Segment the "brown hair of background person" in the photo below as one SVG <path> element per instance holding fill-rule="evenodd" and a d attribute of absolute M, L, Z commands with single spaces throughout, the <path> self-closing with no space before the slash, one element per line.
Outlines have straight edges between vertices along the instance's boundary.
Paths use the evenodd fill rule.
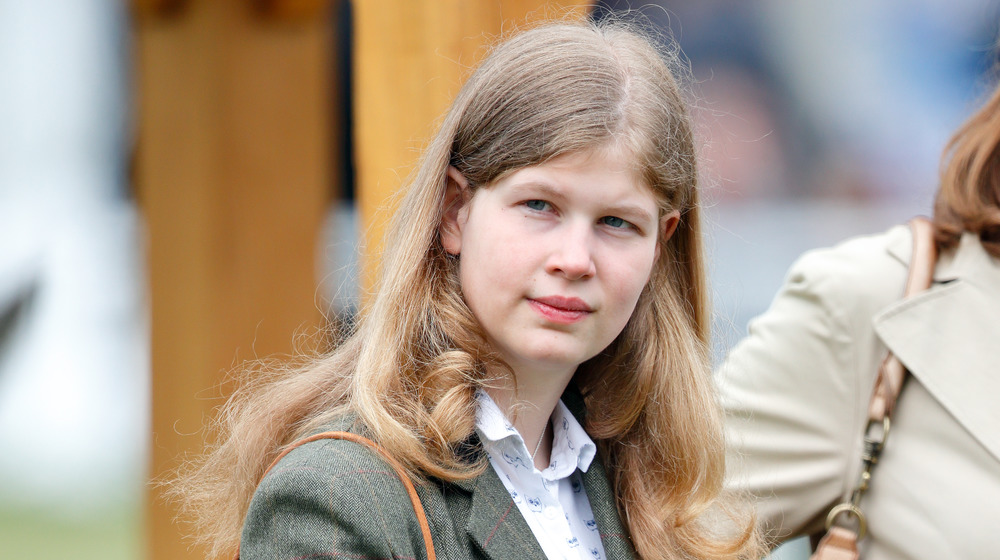
<path fill-rule="evenodd" d="M 933 218 L 937 243 L 941 251 L 955 248 L 966 231 L 976 234 L 986 251 L 996 258 L 1000 258 L 1000 87 L 997 87 L 982 107 L 963 124 L 950 141 L 946 152 L 949 156 L 943 168 L 940 187 L 936 197 Z"/>

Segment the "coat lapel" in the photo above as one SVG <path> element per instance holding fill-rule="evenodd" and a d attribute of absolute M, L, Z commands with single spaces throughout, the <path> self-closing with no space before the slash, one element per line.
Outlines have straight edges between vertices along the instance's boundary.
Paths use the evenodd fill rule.
<path fill-rule="evenodd" d="M 617 510 L 616 503 L 607 475 L 599 455 L 591 464 L 589 469 L 583 475 L 583 484 L 594 515 L 605 551 L 605 557 L 610 560 L 634 560 L 636 556 L 628 531 L 623 527 Z"/>
<path fill-rule="evenodd" d="M 582 476 L 583 484 L 594 515 L 605 551 L 605 558 L 612 560 L 635 560 L 636 554 L 627 530 L 623 526 L 616 507 L 616 500 L 599 452 Z M 577 388 L 571 384 L 561 397 L 563 401 L 581 424 L 585 426 L 585 403 Z"/>
<path fill-rule="evenodd" d="M 501 481 L 492 468 L 488 466 L 482 474 L 474 479 L 456 483 L 472 494 L 471 505 L 466 530 L 469 536 L 486 556 L 494 560 L 507 560 L 513 558 L 534 559 L 545 559 L 545 556 L 529 527 Z"/>
<path fill-rule="evenodd" d="M 1000 390 L 1000 264 L 987 254 L 972 234 L 966 234 L 955 254 L 944 256 L 935 271 L 935 284 L 932 289 L 916 297 L 895 303 L 874 319 L 876 333 L 913 375 L 993 456 L 1000 460 L 1000 408 L 995 406 Z M 889 251 L 908 263 L 908 250 L 893 245 Z"/>

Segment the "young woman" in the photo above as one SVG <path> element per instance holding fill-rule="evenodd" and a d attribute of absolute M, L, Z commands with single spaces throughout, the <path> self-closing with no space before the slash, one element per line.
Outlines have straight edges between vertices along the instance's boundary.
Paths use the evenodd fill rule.
<path fill-rule="evenodd" d="M 721 421 L 706 363 L 707 322 L 698 215 L 695 160 L 688 115 L 667 59 L 650 40 L 618 24 L 558 23 L 529 30 L 498 46 L 464 85 L 425 154 L 396 215 L 383 258 L 383 276 L 356 329 L 336 350 L 306 366 L 245 387 L 232 398 L 221 417 L 221 443 L 178 487 L 216 553 L 227 554 L 240 544 L 242 558 L 424 558 L 421 531 L 401 481 L 376 452 L 351 441 L 321 440 L 294 448 L 261 479 L 266 467 L 289 443 L 324 430 L 345 430 L 372 438 L 405 468 L 416 484 L 437 553 L 444 558 L 738 558 L 757 553 L 752 525 L 719 497 L 725 468 Z"/>

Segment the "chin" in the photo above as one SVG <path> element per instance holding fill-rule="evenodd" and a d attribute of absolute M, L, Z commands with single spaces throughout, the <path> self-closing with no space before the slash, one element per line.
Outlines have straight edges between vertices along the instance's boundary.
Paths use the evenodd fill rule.
<path fill-rule="evenodd" d="M 523 359 L 525 363 L 529 363 L 535 368 L 541 370 L 563 371 L 567 369 L 574 369 L 592 357 L 580 352 L 552 352 L 550 348 L 548 351 L 526 356 Z"/>

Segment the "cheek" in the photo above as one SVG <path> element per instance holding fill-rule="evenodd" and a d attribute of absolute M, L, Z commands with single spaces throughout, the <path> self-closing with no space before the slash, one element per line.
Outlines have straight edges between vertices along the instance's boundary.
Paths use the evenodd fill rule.
<path fill-rule="evenodd" d="M 515 281 L 515 275 L 513 271 L 521 260 L 516 246 L 506 241 L 504 237 L 493 231 L 472 230 L 463 240 L 463 250 L 459 258 L 459 275 L 462 292 L 467 304 L 481 321 L 481 314 L 488 313 L 503 300 Z"/>
<path fill-rule="evenodd" d="M 653 268 L 656 262 L 656 246 L 652 245 L 644 250 L 638 250 L 623 255 L 619 263 L 614 268 L 613 288 L 624 298 L 637 300 L 639 295 L 651 277 Z"/>
<path fill-rule="evenodd" d="M 653 252 L 652 248 L 648 254 L 644 253 L 626 262 L 619 262 L 618 273 L 609 276 L 606 280 L 606 284 L 611 295 L 621 312 L 618 318 L 622 328 L 632 315 L 639 298 L 649 281 L 654 265 Z"/>
<path fill-rule="evenodd" d="M 527 267 L 529 262 L 535 262 L 539 256 L 540 240 L 514 218 L 500 210 L 476 223 L 478 227 L 469 229 L 466 237 L 467 245 L 463 244 L 462 262 L 464 266 L 480 268 L 480 271 L 470 271 L 470 275 L 484 275 L 486 270 L 492 270 L 497 275 L 495 280 L 500 281 Z"/>

